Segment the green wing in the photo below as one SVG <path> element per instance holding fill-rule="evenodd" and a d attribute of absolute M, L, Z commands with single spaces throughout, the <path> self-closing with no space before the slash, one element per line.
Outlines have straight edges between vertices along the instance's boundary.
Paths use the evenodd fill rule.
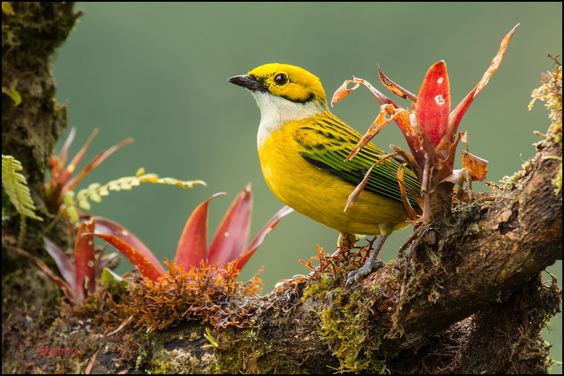
<path fill-rule="evenodd" d="M 371 143 L 367 144 L 352 160 L 344 162 L 346 157 L 362 136 L 329 112 L 314 117 L 313 123 L 310 119 L 295 131 L 293 135 L 295 140 L 303 149 L 299 152 L 303 158 L 313 165 L 351 184 L 353 189 L 361 182 L 369 168 L 386 155 Z M 365 189 L 372 192 L 400 201 L 402 200 L 397 177 L 397 170 L 402 163 L 394 158 L 390 158 L 373 168 Z M 404 182 L 407 187 L 408 199 L 414 207 L 418 206 L 411 192 L 420 192 L 420 184 L 415 174 L 410 168 L 406 167 L 404 173 Z"/>

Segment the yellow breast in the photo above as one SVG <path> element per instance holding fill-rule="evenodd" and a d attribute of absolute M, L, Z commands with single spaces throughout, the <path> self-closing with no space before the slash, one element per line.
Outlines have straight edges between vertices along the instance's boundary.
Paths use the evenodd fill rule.
<path fill-rule="evenodd" d="M 343 232 L 358 234 L 373 235 L 379 234 L 379 225 L 386 224 L 393 228 L 405 227 L 407 216 L 402 203 L 368 191 L 363 191 L 356 203 L 345 212 L 343 211 L 348 197 L 355 187 L 335 176 L 307 162 L 299 153 L 299 146 L 293 137 L 294 133 L 309 120 L 305 119 L 298 121 L 290 121 L 268 135 L 259 146 L 258 151 L 262 171 L 267 184 L 276 197 L 297 211 L 327 226 Z"/>

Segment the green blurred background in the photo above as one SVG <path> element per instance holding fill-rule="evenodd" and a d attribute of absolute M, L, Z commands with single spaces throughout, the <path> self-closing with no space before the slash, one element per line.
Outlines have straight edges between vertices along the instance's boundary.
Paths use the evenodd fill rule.
<path fill-rule="evenodd" d="M 58 53 L 53 66 L 60 101 L 68 103 L 70 124 L 79 130 L 73 150 L 85 140 L 94 127 L 101 130 L 87 157 L 131 135 L 136 143 L 123 149 L 89 177 L 82 186 L 133 174 L 141 165 L 149 172 L 184 179 L 204 179 L 209 186 L 186 191 L 171 187 L 145 185 L 128 192 L 114 193 L 92 209 L 94 213 L 117 220 L 139 236 L 162 259 L 173 259 L 176 244 L 186 218 L 200 201 L 221 190 L 229 195 L 212 201 L 209 225 L 212 234 L 232 199 L 249 182 L 253 183 L 254 207 L 251 236 L 282 206 L 264 184 L 258 161 L 255 138 L 260 114 L 250 94 L 225 80 L 268 62 L 282 62 L 302 66 L 321 78 L 329 97 L 344 80 L 356 75 L 380 87 L 375 68 L 378 63 L 393 80 L 416 92 L 429 65 L 443 58 L 448 64 L 453 104 L 457 102 L 476 84 L 497 51 L 501 39 L 517 22 L 521 23 L 498 72 L 476 100 L 459 127 L 469 131 L 470 151 L 490 161 L 489 179 L 495 181 L 515 171 L 535 152 L 532 144 L 539 139 L 532 131 L 548 129 L 547 113 L 540 102 L 532 112 L 527 110 L 531 91 L 538 86 L 541 73 L 552 66 L 547 54 L 561 54 L 562 3 L 529 3 L 136 3 L 78 3 L 76 8 L 85 11 L 78 25 Z M 281 221 L 244 269 L 240 279 L 246 280 L 263 265 L 264 292 L 269 292 L 277 281 L 308 270 L 297 261 L 314 255 L 317 243 L 332 253 L 338 234 L 295 212 Z M 336 106 L 333 112 L 363 133 L 379 111 L 368 91 L 362 89 Z M 545 336 L 553 346 L 552 357 L 561 361 L 562 320 L 560 315 L 552 321 L 552 331 Z M 390 143 L 405 145 L 398 129 L 392 125 L 373 141 L 385 150 Z M 385 245 L 384 260 L 391 259 L 411 230 L 397 232 Z M 549 269 L 561 278 L 561 262 Z M 125 272 L 132 267 L 124 260 L 118 271 Z M 487 189 L 480 182 L 474 189 Z M 561 364 L 551 370 L 561 373 Z"/>

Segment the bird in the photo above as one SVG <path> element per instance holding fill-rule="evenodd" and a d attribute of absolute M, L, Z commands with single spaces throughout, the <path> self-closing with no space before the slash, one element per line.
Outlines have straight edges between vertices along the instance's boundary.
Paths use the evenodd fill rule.
<path fill-rule="evenodd" d="M 400 157 L 386 159 L 373 168 L 366 185 L 355 203 L 344 211 L 347 200 L 352 191 L 363 179 L 367 171 L 387 155 L 372 143 L 368 143 L 355 157 L 347 161 L 347 156 L 362 136 L 330 111 L 325 91 L 319 78 L 305 69 L 295 65 L 276 63 L 270 63 L 256 67 L 246 74 L 229 77 L 229 82 L 247 89 L 251 92 L 260 110 L 260 121 L 257 134 L 257 146 L 261 170 L 267 185 L 273 194 L 286 205 L 314 220 L 339 232 L 338 248 L 351 248 L 360 236 L 375 236 L 370 254 L 363 266 L 348 273 L 346 284 L 350 285 L 362 279 L 383 264 L 377 257 L 386 239 L 392 232 L 408 225 L 408 214 L 403 202 L 396 172 L 403 162 Z M 408 188 L 410 201 L 414 202 L 412 195 L 420 190 L 420 184 L 415 174 L 410 168 L 405 168 L 404 183 Z"/>

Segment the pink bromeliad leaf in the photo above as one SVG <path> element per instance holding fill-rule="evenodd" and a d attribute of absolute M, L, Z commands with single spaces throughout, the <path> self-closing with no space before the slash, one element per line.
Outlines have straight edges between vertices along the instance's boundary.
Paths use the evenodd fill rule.
<path fill-rule="evenodd" d="M 75 284 L 75 266 L 64 252 L 54 243 L 47 237 L 43 237 L 46 250 L 54 261 L 61 275 L 68 285 L 74 288 Z"/>
<path fill-rule="evenodd" d="M 240 255 L 237 261 L 236 268 L 237 270 L 241 270 L 261 244 L 262 244 L 266 237 L 279 222 L 281 219 L 293 211 L 293 209 L 287 206 L 284 206 L 271 218 L 259 232 L 250 245 L 246 251 Z"/>
<path fill-rule="evenodd" d="M 93 238 L 93 234 L 95 226 L 95 221 L 93 217 L 92 219 L 81 223 L 76 235 L 75 244 L 75 286 L 76 294 L 79 300 L 83 300 L 85 288 L 87 292 L 94 292 L 95 288 L 95 254 Z"/>
<path fill-rule="evenodd" d="M 239 194 L 226 213 L 212 241 L 208 254 L 208 260 L 209 264 L 221 265 L 235 259 L 243 253 L 249 237 L 251 211 L 252 209 L 252 198 L 250 185 L 247 185 Z"/>
<path fill-rule="evenodd" d="M 430 67 L 426 75 L 420 88 L 417 101 L 415 104 L 415 113 L 417 121 L 417 125 L 427 137 L 435 146 L 439 144 L 447 129 L 450 109 L 450 95 L 449 78 L 447 73 L 446 62 L 440 61 Z"/>
<path fill-rule="evenodd" d="M 96 222 L 95 233 L 97 234 L 104 233 L 112 235 L 126 243 L 133 248 L 153 265 L 161 274 L 164 273 L 164 269 L 153 253 L 143 242 L 130 231 L 119 223 L 103 217 L 96 216 Z M 87 214 L 86 216 L 82 216 L 82 218 L 88 218 Z"/>
<path fill-rule="evenodd" d="M 142 275 L 154 281 L 156 281 L 164 272 L 160 263 L 155 264 L 148 259 L 138 250 L 123 240 L 112 234 L 105 234 L 95 233 L 94 235 L 106 241 L 127 257 L 132 264 L 137 268 Z"/>
<path fill-rule="evenodd" d="M 226 193 L 216 193 L 200 204 L 196 208 L 190 215 L 186 222 L 179 240 L 176 251 L 175 262 L 183 267 L 187 271 L 191 267 L 199 267 L 201 260 L 207 260 L 207 230 L 208 208 L 210 200 Z"/>

